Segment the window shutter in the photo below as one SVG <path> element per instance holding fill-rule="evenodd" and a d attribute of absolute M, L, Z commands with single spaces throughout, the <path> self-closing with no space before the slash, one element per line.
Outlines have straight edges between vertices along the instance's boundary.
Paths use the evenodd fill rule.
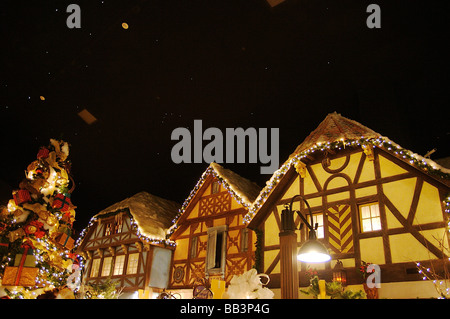
<path fill-rule="evenodd" d="M 247 252 L 248 250 L 248 228 L 245 228 L 241 229 L 241 247 L 240 251 L 243 252 Z"/>
<path fill-rule="evenodd" d="M 215 264 L 216 250 L 217 234 L 217 230 L 215 230 L 208 233 L 207 253 L 207 269 L 209 269 L 214 268 Z"/>
<path fill-rule="evenodd" d="M 198 239 L 198 237 L 196 236 L 192 238 L 191 246 L 190 257 L 191 258 L 196 258 L 197 256 Z"/>

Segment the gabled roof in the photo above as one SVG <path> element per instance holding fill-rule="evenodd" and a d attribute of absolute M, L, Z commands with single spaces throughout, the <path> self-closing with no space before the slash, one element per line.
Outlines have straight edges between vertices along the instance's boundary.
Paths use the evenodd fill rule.
<path fill-rule="evenodd" d="M 214 175 L 222 182 L 225 188 L 231 192 L 235 199 L 241 202 L 245 206 L 250 206 L 259 194 L 261 187 L 255 183 L 243 177 L 228 169 L 223 168 L 222 166 L 214 162 L 209 165 L 214 171 Z"/>
<path fill-rule="evenodd" d="M 326 117 L 319 125 L 296 149 L 290 156 L 289 159 L 317 145 L 322 145 L 339 141 L 358 140 L 363 137 L 367 139 L 378 138 L 382 135 L 356 121 L 344 117 L 336 112 L 327 115 Z"/>
<path fill-rule="evenodd" d="M 186 199 L 179 211 L 176 218 L 173 220 L 173 224 L 169 232 L 171 235 L 178 226 L 179 219 L 190 206 L 190 205 L 195 203 L 195 200 L 198 196 L 199 191 L 205 183 L 213 177 L 218 179 L 219 181 L 235 200 L 246 208 L 250 207 L 261 191 L 261 187 L 255 183 L 239 175 L 228 169 L 223 168 L 222 166 L 214 162 L 209 165 L 198 181 L 195 187 L 191 190 L 190 194 Z"/>
<path fill-rule="evenodd" d="M 181 205 L 175 202 L 161 198 L 143 191 L 110 206 L 93 216 L 89 224 L 88 228 L 98 219 L 105 217 L 109 215 L 123 211 L 128 211 L 131 215 L 132 221 L 137 227 L 137 235 L 142 239 L 154 242 L 164 242 L 168 244 L 166 241 L 167 232 L 172 224 L 172 220 L 176 215 Z M 80 238 L 84 237 L 84 230 L 80 237 Z"/>
<path fill-rule="evenodd" d="M 421 156 L 403 148 L 388 138 L 353 120 L 344 117 L 335 112 L 328 115 L 319 125 L 295 150 L 289 157 L 287 161 L 276 171 L 275 171 L 250 208 L 248 213 L 244 218 L 244 222 L 249 223 L 263 204 L 274 190 L 280 181 L 289 170 L 311 154 L 318 151 L 334 150 L 349 147 L 361 146 L 363 148 L 373 148 L 378 147 L 402 159 L 412 166 L 423 171 L 448 186 L 450 181 L 450 169 L 446 169 L 430 159 Z"/>

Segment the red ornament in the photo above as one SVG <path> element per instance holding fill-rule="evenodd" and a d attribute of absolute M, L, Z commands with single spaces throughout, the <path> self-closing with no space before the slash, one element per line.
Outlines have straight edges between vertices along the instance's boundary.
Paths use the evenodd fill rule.
<path fill-rule="evenodd" d="M 66 196 L 62 194 L 57 194 L 54 199 L 52 204 L 52 208 L 54 208 L 64 212 L 64 211 L 68 211 L 72 206 L 72 204 L 69 197 Z"/>
<path fill-rule="evenodd" d="M 22 190 L 17 190 L 13 192 L 13 197 L 16 205 L 20 205 L 24 203 L 29 202 L 31 201 L 31 197 L 29 192 L 28 190 L 24 190 L 20 189 Z"/>
<path fill-rule="evenodd" d="M 47 158 L 49 154 L 49 149 L 45 147 L 41 147 L 39 151 L 38 150 L 37 159 Z"/>
<path fill-rule="evenodd" d="M 43 223 L 36 220 L 31 222 L 25 226 L 25 233 L 29 235 L 33 235 L 37 238 L 42 238 L 45 234 L 45 232 L 43 230 Z"/>

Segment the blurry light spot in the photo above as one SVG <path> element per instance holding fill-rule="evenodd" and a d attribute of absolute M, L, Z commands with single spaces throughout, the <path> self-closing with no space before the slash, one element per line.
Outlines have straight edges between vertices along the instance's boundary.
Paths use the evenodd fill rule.
<path fill-rule="evenodd" d="M 84 109 L 77 114 L 80 116 L 89 126 L 97 121 L 97 118 L 90 113 L 87 109 Z"/>

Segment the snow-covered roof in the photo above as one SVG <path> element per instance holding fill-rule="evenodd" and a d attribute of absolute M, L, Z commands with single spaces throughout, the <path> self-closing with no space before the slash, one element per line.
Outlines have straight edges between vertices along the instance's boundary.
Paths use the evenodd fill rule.
<path fill-rule="evenodd" d="M 178 203 L 158 197 L 147 192 L 143 191 L 112 205 L 96 214 L 94 217 L 99 218 L 103 215 L 123 209 L 128 209 L 138 227 L 140 234 L 146 237 L 153 239 L 166 240 L 166 232 L 180 207 Z"/>
<path fill-rule="evenodd" d="M 209 165 L 215 172 L 218 177 L 224 181 L 224 187 L 233 191 L 239 198 L 244 204 L 244 206 L 251 205 L 258 195 L 262 188 L 255 183 L 243 177 L 228 169 L 223 168 L 222 166 L 214 162 Z"/>
<path fill-rule="evenodd" d="M 76 244 L 77 247 L 82 242 L 88 228 L 92 226 L 95 221 L 110 214 L 118 213 L 122 211 L 127 211 L 131 214 L 132 222 L 137 228 L 137 235 L 142 239 L 151 242 L 170 244 L 174 244 L 166 239 L 167 232 L 172 224 L 173 219 L 176 215 L 181 205 L 175 202 L 161 198 L 143 191 L 114 204 L 101 211 L 92 217 L 87 227 L 82 232 Z"/>

